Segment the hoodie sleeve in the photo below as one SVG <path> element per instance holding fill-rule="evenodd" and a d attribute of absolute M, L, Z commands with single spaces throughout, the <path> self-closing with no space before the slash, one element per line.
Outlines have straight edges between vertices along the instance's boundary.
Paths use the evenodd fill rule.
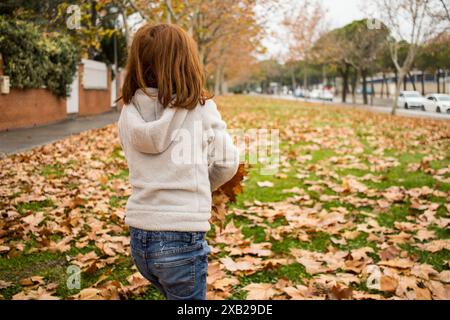
<path fill-rule="evenodd" d="M 210 122 L 210 130 L 212 134 L 208 147 L 209 178 L 212 191 L 214 191 L 227 182 L 236 174 L 239 166 L 239 154 L 238 150 L 234 145 L 231 137 L 227 131 L 227 124 L 223 121 L 215 103 L 211 99 L 208 105 L 205 106 L 208 110 Z"/>

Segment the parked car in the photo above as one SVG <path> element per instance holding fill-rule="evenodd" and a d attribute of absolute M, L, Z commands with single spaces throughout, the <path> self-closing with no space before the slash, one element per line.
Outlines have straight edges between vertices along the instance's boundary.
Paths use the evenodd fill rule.
<path fill-rule="evenodd" d="M 450 110 L 450 95 L 446 94 L 430 94 L 426 96 L 427 101 L 426 108 L 426 109 L 430 111 L 434 111 L 439 113 L 444 112 L 448 113 Z"/>
<path fill-rule="evenodd" d="M 332 92 L 328 90 L 322 90 L 319 95 L 319 98 L 322 100 L 329 101 L 333 101 L 334 96 Z"/>
<path fill-rule="evenodd" d="M 427 101 L 419 92 L 415 91 L 401 91 L 399 95 L 397 107 L 403 107 L 406 109 L 413 108 L 417 108 L 426 111 L 426 107 Z"/>
<path fill-rule="evenodd" d="M 305 93 L 306 91 L 302 89 L 298 88 L 294 91 L 294 97 L 301 98 L 305 97 Z"/>
<path fill-rule="evenodd" d="M 320 99 L 320 95 L 321 91 L 317 89 L 313 89 L 315 90 L 310 91 L 309 96 L 309 98 L 314 99 Z"/>

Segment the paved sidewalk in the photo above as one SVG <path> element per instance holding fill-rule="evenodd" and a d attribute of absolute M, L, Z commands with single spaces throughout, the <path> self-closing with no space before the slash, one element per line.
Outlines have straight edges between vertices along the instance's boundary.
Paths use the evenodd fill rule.
<path fill-rule="evenodd" d="M 101 128 L 118 120 L 120 112 L 114 110 L 104 114 L 93 116 L 69 119 L 53 124 L 37 127 L 21 129 L 16 129 L 9 131 L 0 132 L 0 157 L 6 155 L 28 150 L 38 146 L 50 143 L 61 139 L 70 135 L 79 133 L 90 129 Z"/>

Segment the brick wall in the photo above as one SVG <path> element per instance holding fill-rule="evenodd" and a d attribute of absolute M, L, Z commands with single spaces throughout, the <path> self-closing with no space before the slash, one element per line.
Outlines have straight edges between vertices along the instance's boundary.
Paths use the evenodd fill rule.
<path fill-rule="evenodd" d="M 0 131 L 19 128 L 38 126 L 60 121 L 67 118 L 67 102 L 65 98 L 60 98 L 56 96 L 48 90 L 44 89 L 33 89 L 21 90 L 12 88 L 8 95 L 0 94 Z M 111 69 L 108 68 L 107 79 L 108 86 L 107 89 L 85 89 L 83 86 L 83 77 L 84 65 L 80 63 L 79 68 L 78 86 L 79 90 L 78 111 L 78 116 L 87 116 L 99 114 L 111 111 Z"/>
<path fill-rule="evenodd" d="M 11 89 L 10 94 L 4 95 L 0 93 L 0 131 L 17 128 L 37 126 L 60 121 L 67 117 L 66 108 L 66 99 L 57 97 L 48 90 L 44 89 L 31 89 L 25 90 Z"/>
<path fill-rule="evenodd" d="M 111 71 L 108 67 L 108 89 L 85 89 L 83 86 L 83 78 L 84 66 L 82 63 L 79 67 L 79 110 L 78 114 L 81 116 L 93 115 L 107 112 L 111 110 Z"/>

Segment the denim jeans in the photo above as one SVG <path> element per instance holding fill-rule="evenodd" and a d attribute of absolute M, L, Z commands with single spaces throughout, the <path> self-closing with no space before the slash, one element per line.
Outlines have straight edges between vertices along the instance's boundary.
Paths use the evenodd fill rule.
<path fill-rule="evenodd" d="M 147 279 L 169 300 L 205 300 L 206 296 L 206 281 L 208 266 L 208 256 L 210 249 L 206 241 L 204 232 L 160 232 L 143 230 L 130 227 L 131 245 L 131 253 L 136 266 L 141 274 Z"/>

